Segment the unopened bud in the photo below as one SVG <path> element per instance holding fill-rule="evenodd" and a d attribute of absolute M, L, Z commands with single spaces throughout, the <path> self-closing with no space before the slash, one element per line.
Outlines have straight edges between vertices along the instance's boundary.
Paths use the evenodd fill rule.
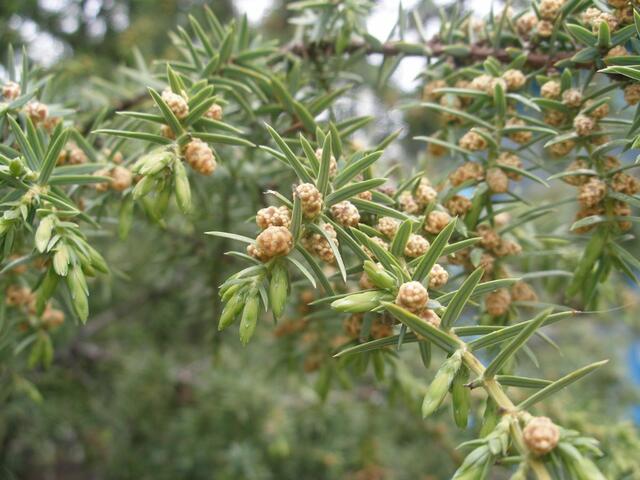
<path fill-rule="evenodd" d="M 279 318 L 284 311 L 286 304 L 289 286 L 288 270 L 279 262 L 274 264 L 271 273 L 269 285 L 269 302 L 275 317 Z"/>
<path fill-rule="evenodd" d="M 396 285 L 395 278 L 386 271 L 382 266 L 371 261 L 368 260 L 364 262 L 364 272 L 373 285 L 379 288 L 386 289 L 393 289 Z"/>
<path fill-rule="evenodd" d="M 259 303 L 260 305 L 259 297 L 256 292 L 249 293 L 249 295 L 243 307 L 240 326 L 240 340 L 245 345 L 249 342 L 255 330 L 257 324 L 259 309 Z"/>
<path fill-rule="evenodd" d="M 438 371 L 427 392 L 424 398 L 422 406 L 422 415 L 425 418 L 435 412 L 442 403 L 451 385 L 453 380 L 461 365 L 462 359 L 462 353 L 458 350 L 451 355 L 443 364 Z"/>
<path fill-rule="evenodd" d="M 174 164 L 174 178 L 176 199 L 179 207 L 184 213 L 190 213 L 192 206 L 190 186 L 186 170 L 181 160 L 176 160 Z"/>
<path fill-rule="evenodd" d="M 222 330 L 233 324 L 237 316 L 243 308 L 244 304 L 243 299 L 241 295 L 236 294 L 235 296 L 232 296 L 226 304 L 219 319 L 218 330 Z"/>
<path fill-rule="evenodd" d="M 386 293 L 379 291 L 369 291 L 365 292 L 352 294 L 339 299 L 332 302 L 331 307 L 337 311 L 349 313 L 357 313 L 368 312 L 379 306 L 380 302 L 384 297 Z"/>

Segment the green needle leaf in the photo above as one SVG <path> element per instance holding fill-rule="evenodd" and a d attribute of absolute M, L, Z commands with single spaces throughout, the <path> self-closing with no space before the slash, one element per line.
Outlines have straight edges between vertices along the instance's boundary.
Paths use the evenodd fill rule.
<path fill-rule="evenodd" d="M 453 297 L 441 319 L 441 325 L 442 329 L 447 330 L 452 327 L 455 322 L 459 317 L 470 298 L 474 290 L 478 284 L 484 272 L 483 268 L 479 268 L 469 275 L 469 276 L 455 293 Z"/>
<path fill-rule="evenodd" d="M 352 203 L 357 203 L 358 199 L 352 198 L 360 193 L 374 189 L 384 184 L 387 180 L 384 178 L 376 178 L 367 180 L 359 182 L 354 182 L 339 189 L 330 194 L 326 198 L 326 205 L 331 206 L 344 200 L 352 199 Z"/>
<path fill-rule="evenodd" d="M 325 198 L 329 184 L 330 162 L 332 154 L 331 141 L 331 132 L 325 138 L 322 148 L 322 155 L 320 163 L 320 166 L 317 183 L 317 188 Z"/>
<path fill-rule="evenodd" d="M 284 140 L 272 127 L 265 123 L 265 126 L 276 143 L 286 158 L 289 164 L 293 169 L 298 177 L 305 183 L 314 183 L 313 180 L 306 169 Z"/>
<path fill-rule="evenodd" d="M 337 176 L 334 182 L 337 189 L 345 185 L 351 180 L 375 163 L 381 156 L 383 151 L 379 150 L 368 154 L 346 166 Z"/>
<path fill-rule="evenodd" d="M 427 338 L 442 349 L 450 353 L 456 350 L 459 346 L 457 340 L 446 333 L 430 324 L 423 319 L 415 315 L 401 307 L 393 303 L 387 302 L 381 302 L 385 309 L 401 322 L 406 325 L 417 334 Z M 408 336 L 408 333 L 405 340 Z"/>
<path fill-rule="evenodd" d="M 217 237 L 230 239 L 246 243 L 251 244 L 255 243 L 255 240 L 249 237 L 231 233 L 218 231 L 209 231 L 204 233 L 207 235 L 215 236 Z"/>
<path fill-rule="evenodd" d="M 511 342 L 504 347 L 502 349 L 489 365 L 483 374 L 484 378 L 492 378 L 504 365 L 527 341 L 545 321 L 551 313 L 552 309 L 548 309 L 540 313 L 537 317 L 536 317 L 523 329 L 519 333 Z"/>
<path fill-rule="evenodd" d="M 608 358 L 607 360 L 596 362 L 581 368 L 557 380 L 517 405 L 517 409 L 526 409 L 577 381 L 609 362 Z"/>
<path fill-rule="evenodd" d="M 38 159 L 32 147 L 25 134 L 20 126 L 13 117 L 7 115 L 7 119 L 11 128 L 12 133 L 15 135 L 17 142 L 20 148 L 27 160 L 29 167 L 33 170 L 37 170 L 39 165 Z"/>
<path fill-rule="evenodd" d="M 496 379 L 501 385 L 506 386 L 510 386 L 524 388 L 540 389 L 545 387 L 552 383 L 551 381 L 543 379 L 534 378 L 511 375 L 496 375 Z"/>
<path fill-rule="evenodd" d="M 322 268 L 316 261 L 310 253 L 300 246 L 296 246 L 296 250 L 303 256 L 309 265 L 312 269 L 316 277 L 322 285 L 327 295 L 334 295 L 335 293 L 329 281 L 324 273 Z"/>
<path fill-rule="evenodd" d="M 479 283 L 472 292 L 470 299 L 474 299 L 497 289 L 502 288 L 509 287 L 521 279 L 519 278 L 508 278 Z M 435 299 L 441 304 L 444 305 L 448 304 L 454 297 L 457 291 L 454 291 L 440 296 Z"/>
<path fill-rule="evenodd" d="M 102 134 L 116 136 L 126 138 L 141 140 L 162 145 L 166 145 L 172 143 L 172 140 L 164 137 L 160 135 L 153 134 L 146 132 L 128 131 L 124 130 L 108 129 L 99 129 L 92 132 L 94 134 Z"/>
<path fill-rule="evenodd" d="M 255 144 L 245 139 L 235 136 L 221 134 L 217 134 L 205 132 L 195 132 L 191 134 L 193 137 L 198 138 L 211 143 L 216 143 L 251 147 L 255 147 Z"/>
<path fill-rule="evenodd" d="M 412 231 L 412 224 L 411 220 L 405 220 L 400 226 L 397 231 L 392 241 L 390 249 L 391 253 L 397 257 L 403 257 L 405 247 L 408 241 Z"/>
<path fill-rule="evenodd" d="M 489 333 L 469 343 L 468 347 L 473 350 L 478 350 L 482 348 L 487 348 L 498 344 L 511 338 L 519 333 L 536 319 L 535 318 L 530 320 L 506 327 L 500 329 Z M 547 317 L 543 325 L 547 325 L 558 322 L 558 321 L 575 316 L 577 312 L 571 310 L 552 314 Z M 476 327 L 460 327 L 460 329 L 474 328 Z M 458 333 L 458 329 L 456 329 L 456 333 L 462 335 L 462 333 Z"/>
<path fill-rule="evenodd" d="M 323 236 L 327 241 L 334 255 L 344 282 L 347 280 L 347 276 L 346 269 L 337 245 L 334 239 L 330 237 L 328 233 L 325 229 L 318 226 L 314 224 L 309 224 L 308 227 L 317 233 Z"/>
<path fill-rule="evenodd" d="M 421 258 L 414 272 L 413 279 L 420 282 L 424 282 L 428 277 L 431 270 L 437 261 L 442 255 L 452 234 L 455 229 L 457 218 L 454 218 L 438 235 L 431 244 L 428 250 Z"/>
<path fill-rule="evenodd" d="M 47 183 L 55 167 L 60 152 L 66 143 L 69 136 L 70 131 L 67 129 L 58 134 L 52 141 L 48 149 L 43 162 L 38 181 L 42 185 Z"/>

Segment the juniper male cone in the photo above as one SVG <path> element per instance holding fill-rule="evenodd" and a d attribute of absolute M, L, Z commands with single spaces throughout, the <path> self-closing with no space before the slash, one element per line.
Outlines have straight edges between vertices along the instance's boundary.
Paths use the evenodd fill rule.
<path fill-rule="evenodd" d="M 288 9 L 296 34 L 291 42 L 267 41 L 244 20 L 223 25 L 208 7 L 170 37 L 177 59 L 140 63 L 105 94 L 111 103 L 99 108 L 74 102 L 74 90 L 57 86 L 41 68 L 16 68 L 13 50 L 2 70 L 0 174 L 0 281 L 13 355 L 0 366 L 18 380 L 24 368 L 52 364 L 58 328 L 77 328 L 67 318 L 86 322 L 106 283 L 122 280 L 122 265 L 98 252 L 142 226 L 174 241 L 176 255 L 193 255 L 182 263 L 210 268 L 206 288 L 188 289 L 195 296 L 218 292 L 214 307 L 220 331 L 236 326 L 242 345 L 271 328 L 268 316 L 278 321 L 275 343 L 286 335 L 304 374 L 320 377 L 319 396 L 352 382 L 370 365 L 392 394 L 412 404 L 419 393 L 425 418 L 451 405 L 453 424 L 466 432 L 465 458 L 457 463 L 453 478 L 602 478 L 615 468 L 615 455 L 596 460 L 597 441 L 577 431 L 601 431 L 569 414 L 584 404 L 554 395 L 605 364 L 603 360 L 569 371 L 575 360 L 540 346 L 558 331 L 577 339 L 570 321 L 584 311 L 606 311 L 624 304 L 622 284 L 635 279 L 639 263 L 633 248 L 640 184 L 634 173 L 640 137 L 640 68 L 635 60 L 640 54 L 640 16 L 632 3 L 551 0 L 494 10 L 489 19 L 446 6 L 437 33 L 424 10 L 402 11 L 389 39 L 380 42 L 365 27 L 374 1 L 289 2 Z M 394 72 L 408 56 L 426 60 L 413 91 L 396 89 Z M 561 373 L 554 380 L 521 375 L 523 363 L 538 357 Z M 384 96 L 384 108 L 371 116 L 361 115 L 363 93 Z M 386 112 L 392 120 L 411 127 L 387 132 Z M 414 378 L 413 357 L 430 369 Z M 624 443 L 607 438 L 614 454 Z M 119 98 L 120 86 L 136 93 Z"/>

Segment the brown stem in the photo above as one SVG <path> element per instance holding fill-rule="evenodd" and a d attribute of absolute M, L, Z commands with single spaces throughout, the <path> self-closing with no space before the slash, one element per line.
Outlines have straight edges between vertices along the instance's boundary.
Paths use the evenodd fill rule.
<path fill-rule="evenodd" d="M 362 40 L 354 40 L 343 49 L 344 53 L 354 53 L 362 50 L 367 54 L 381 54 L 387 56 L 403 55 L 408 56 L 431 57 L 440 57 L 448 55 L 447 46 L 439 38 L 435 37 L 424 45 L 424 51 L 405 51 L 400 42 L 387 42 L 379 46 L 372 45 Z M 495 48 L 483 41 L 469 45 L 470 53 L 463 58 L 457 58 L 456 61 L 461 64 L 481 61 L 491 56 L 502 62 L 510 62 L 514 57 L 504 48 Z M 312 56 L 319 54 L 335 54 L 335 43 L 323 41 L 306 44 L 298 43 L 289 45 L 285 50 L 290 53 L 303 57 Z M 535 51 L 528 51 L 526 64 L 535 68 L 541 68 L 572 57 L 576 52 L 560 52 L 551 54 Z M 580 68 L 591 68 L 592 64 L 587 63 L 575 65 Z"/>
<path fill-rule="evenodd" d="M 517 418 L 518 410 L 506 393 L 498 381 L 493 378 L 488 378 L 483 380 L 483 386 L 488 394 L 498 405 L 504 414 L 513 416 L 510 421 L 515 446 L 519 452 L 527 457 L 527 461 L 538 480 L 550 480 L 551 478 L 545 465 L 541 462 L 531 456 L 524 442 Z M 464 349 L 463 356 L 463 360 L 469 369 L 482 379 L 485 368 L 475 355 L 466 349 L 466 344 L 456 336 L 452 334 Z"/>

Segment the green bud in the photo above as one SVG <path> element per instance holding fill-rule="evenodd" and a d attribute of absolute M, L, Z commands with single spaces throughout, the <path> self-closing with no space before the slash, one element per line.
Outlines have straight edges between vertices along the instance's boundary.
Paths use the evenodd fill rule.
<path fill-rule="evenodd" d="M 367 312 L 372 310 L 379 306 L 381 300 L 383 300 L 387 294 L 381 291 L 368 291 L 366 292 L 352 294 L 334 301 L 331 305 L 332 308 L 338 311 L 348 313 L 356 313 Z"/>
<path fill-rule="evenodd" d="M 459 474 L 456 473 L 452 480 L 481 480 L 487 478 L 488 465 L 490 464 L 489 460 L 485 460 L 484 463 L 478 463 L 471 466 Z"/>
<path fill-rule="evenodd" d="M 48 244 L 51 238 L 56 219 L 55 215 L 49 215 L 42 219 L 36 231 L 35 236 L 35 243 L 38 251 L 43 252 L 47 249 Z"/>
<path fill-rule="evenodd" d="M 462 358 L 462 353 L 458 350 L 442 364 L 430 386 L 424 398 L 422 406 L 422 414 L 425 418 L 435 412 L 442 403 L 461 364 Z"/>
<path fill-rule="evenodd" d="M 469 377 L 469 371 L 467 367 L 463 365 L 458 371 L 454 378 L 451 388 L 453 414 L 456 425 L 461 429 L 465 429 L 467 426 L 470 403 L 470 392 L 469 388 L 465 386 Z"/>
<path fill-rule="evenodd" d="M 84 273 L 92 277 L 95 273 L 95 271 L 92 267 L 90 258 L 84 249 L 76 248 L 74 251 L 75 255 L 79 260 L 81 266 Z"/>
<path fill-rule="evenodd" d="M 84 324 L 87 320 L 89 311 L 88 306 L 88 291 L 84 275 L 80 266 L 76 264 L 70 270 L 66 278 L 67 285 L 71 295 L 75 312 Z"/>
<path fill-rule="evenodd" d="M 136 161 L 131 167 L 131 171 L 135 174 L 141 174 L 141 169 L 146 166 L 148 162 L 152 162 L 155 154 L 159 153 L 159 151 L 153 151 L 139 157 Z"/>
<path fill-rule="evenodd" d="M 17 177 L 21 175 L 25 170 L 23 162 L 22 162 L 21 158 L 15 158 L 10 161 L 9 166 L 9 170 L 12 176 Z"/>
<path fill-rule="evenodd" d="M 480 437 L 484 437 L 490 434 L 495 428 L 498 422 L 498 406 L 494 400 L 490 397 L 487 398 L 483 418 L 483 423 L 480 432 Z"/>
<path fill-rule="evenodd" d="M 165 150 L 153 152 L 147 155 L 143 163 L 139 168 L 138 171 L 141 175 L 154 175 L 158 173 L 168 166 L 171 161 L 175 158 L 171 152 Z"/>
<path fill-rule="evenodd" d="M 155 180 L 152 176 L 145 176 L 136 184 L 132 192 L 132 195 L 135 200 L 139 199 L 149 194 L 153 188 Z"/>
<path fill-rule="evenodd" d="M 495 456 L 506 455 L 509 447 L 509 439 L 510 427 L 512 426 L 511 419 L 504 416 L 498 423 L 495 428 L 486 438 L 488 447 L 491 454 Z"/>
<path fill-rule="evenodd" d="M 272 268 L 269 286 L 269 302 L 272 310 L 276 318 L 280 317 L 284 311 L 286 304 L 288 294 L 289 284 L 288 272 L 284 265 L 280 262 L 276 262 Z"/>
<path fill-rule="evenodd" d="M 83 263 L 82 266 L 82 270 L 85 276 L 91 277 L 95 277 L 97 273 L 94 267 L 89 263 Z"/>
<path fill-rule="evenodd" d="M 255 330 L 257 323 L 259 307 L 259 297 L 256 292 L 250 292 L 243 309 L 240 326 L 240 340 L 245 345 L 249 342 Z"/>
<path fill-rule="evenodd" d="M 53 266 L 57 274 L 61 276 L 66 276 L 68 272 L 69 256 L 69 251 L 67 245 L 61 242 L 60 242 L 56 249 L 53 259 Z"/>
<path fill-rule="evenodd" d="M 487 445 L 481 445 L 470 452 L 465 458 L 463 462 L 452 478 L 452 480 L 477 480 L 486 478 L 491 459 Z"/>
<path fill-rule="evenodd" d="M 228 285 L 224 284 L 221 287 L 219 292 L 222 300 L 225 302 L 227 302 L 239 291 L 243 284 L 237 283 L 233 283 Z"/>
<path fill-rule="evenodd" d="M 223 310 L 219 320 L 218 329 L 220 331 L 224 329 L 233 324 L 237 316 L 240 312 L 244 306 L 243 295 L 235 295 L 227 302 Z"/>
<path fill-rule="evenodd" d="M 163 217 L 168 207 L 171 194 L 171 188 L 162 188 L 157 194 L 156 200 L 152 203 L 154 213 L 157 219 L 159 219 Z"/>
<path fill-rule="evenodd" d="M 87 244 L 87 248 L 89 256 L 91 266 L 97 270 L 103 273 L 109 273 L 109 269 L 103 256 L 94 248 Z"/>
<path fill-rule="evenodd" d="M 369 279 L 376 287 L 384 289 L 395 289 L 396 285 L 396 279 L 381 266 L 367 259 L 364 263 L 364 271 Z"/>
<path fill-rule="evenodd" d="M 84 270 L 77 265 L 70 270 L 70 275 L 79 286 L 79 287 L 84 294 L 86 295 L 90 294 L 84 273 Z"/>
<path fill-rule="evenodd" d="M 188 214 L 192 208 L 191 193 L 190 186 L 186 170 L 182 162 L 178 160 L 174 162 L 174 176 L 176 200 L 179 207 L 183 213 Z"/>
<path fill-rule="evenodd" d="M 487 437 L 489 449 L 492 455 L 496 456 L 505 450 L 505 446 L 504 438 L 505 440 L 505 435 L 498 434 L 498 431 L 493 431 L 495 432 Z"/>
<path fill-rule="evenodd" d="M 159 217 L 155 207 L 155 199 L 150 196 L 147 196 L 140 199 L 140 203 L 145 213 L 149 218 L 151 220 L 157 224 L 162 226 L 164 229 L 163 218 Z"/>
<path fill-rule="evenodd" d="M 36 312 L 39 316 L 42 314 L 48 301 L 53 295 L 58 284 L 59 278 L 54 269 L 50 267 L 44 277 L 37 291 L 36 304 Z"/>

